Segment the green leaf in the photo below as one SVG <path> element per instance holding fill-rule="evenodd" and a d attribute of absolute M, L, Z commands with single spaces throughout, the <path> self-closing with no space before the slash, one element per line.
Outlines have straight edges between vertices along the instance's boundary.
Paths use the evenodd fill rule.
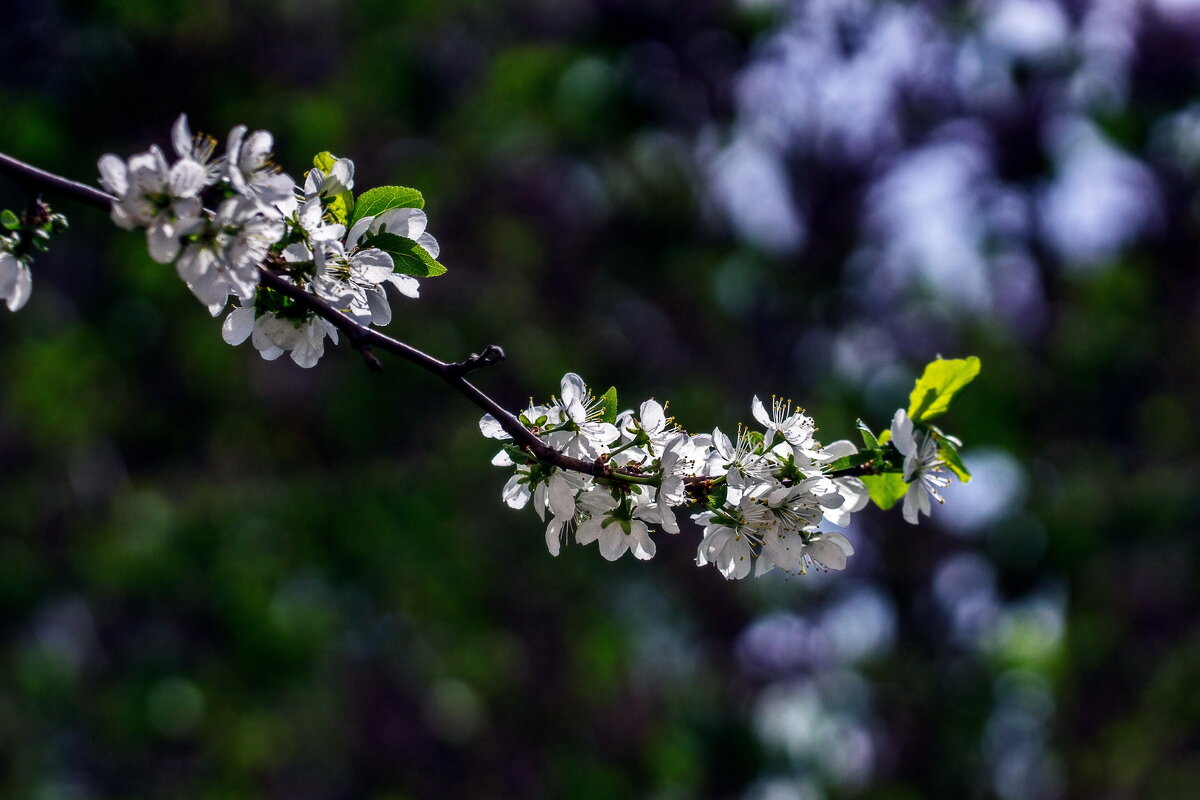
<path fill-rule="evenodd" d="M 881 509 L 888 510 L 904 497 L 908 490 L 909 484 L 905 482 L 901 473 L 887 473 L 880 475 L 863 476 L 861 479 L 868 488 L 870 499 Z"/>
<path fill-rule="evenodd" d="M 859 452 L 838 459 L 826 465 L 826 470 L 833 472 L 860 466 L 869 462 L 876 458 L 876 452 Z"/>
<path fill-rule="evenodd" d="M 0 212 L 0 225 L 9 230 L 15 230 L 20 226 L 20 222 L 16 214 L 10 210 L 6 209 Z"/>
<path fill-rule="evenodd" d="M 391 233 L 384 232 L 369 236 L 363 241 L 364 246 L 376 247 L 389 253 L 393 257 L 395 272 L 420 277 L 436 277 L 448 271 L 414 240 Z"/>
<path fill-rule="evenodd" d="M 880 446 L 877 439 L 868 426 L 864 423 L 862 419 L 856 419 L 856 426 L 859 431 L 865 446 L 869 450 L 878 450 Z"/>
<path fill-rule="evenodd" d="M 536 459 L 527 452 L 523 450 L 520 446 L 510 443 L 505 443 L 500 446 L 509 456 L 515 464 L 533 463 Z"/>
<path fill-rule="evenodd" d="M 323 204 L 325 211 L 332 217 L 334 222 L 346 225 L 350 225 L 350 218 L 355 206 L 355 201 L 352 192 L 347 189 L 334 195 L 323 195 Z M 313 162 L 314 166 L 327 176 L 331 174 L 332 170 L 338 159 L 326 150 L 314 156 Z"/>
<path fill-rule="evenodd" d="M 396 186 L 381 186 L 369 190 L 358 196 L 355 205 L 351 225 L 365 217 L 375 216 L 387 210 L 394 208 L 424 208 L 424 199 L 420 191 L 411 188 Z"/>
<path fill-rule="evenodd" d="M 327 176 L 331 173 L 333 167 L 337 160 L 329 151 L 322 151 L 314 156 L 313 161 L 313 165 Z"/>
<path fill-rule="evenodd" d="M 601 397 L 603 412 L 601 417 L 601 421 L 612 424 L 616 422 L 618 411 L 618 397 L 616 387 L 610 387 Z"/>
<path fill-rule="evenodd" d="M 344 191 L 337 194 L 328 202 L 324 206 L 326 211 L 332 218 L 336 222 L 344 225 L 348 225 L 348 220 L 353 207 L 353 198 L 352 193 L 348 191 Z"/>
<path fill-rule="evenodd" d="M 921 422 L 947 411 L 953 398 L 977 376 L 980 370 L 980 360 L 973 356 L 965 359 L 938 359 L 928 364 L 910 395 L 910 403 L 907 414 L 915 422 Z"/>
<path fill-rule="evenodd" d="M 891 433 L 890 429 L 884 429 L 878 437 L 878 442 L 881 447 L 891 441 Z"/>
<path fill-rule="evenodd" d="M 948 468 L 964 483 L 969 482 L 971 478 L 971 475 L 963 463 L 957 447 L 951 442 L 943 438 L 938 440 L 938 455 L 945 463 Z"/>

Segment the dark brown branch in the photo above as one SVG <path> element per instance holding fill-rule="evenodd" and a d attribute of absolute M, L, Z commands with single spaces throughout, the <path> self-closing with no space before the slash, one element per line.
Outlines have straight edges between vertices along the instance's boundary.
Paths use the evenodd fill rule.
<path fill-rule="evenodd" d="M 262 284 L 291 298 L 329 322 L 342 332 L 372 370 L 381 370 L 382 366 L 373 349 L 397 356 L 437 376 L 480 408 L 493 416 L 518 445 L 537 458 L 563 469 L 614 480 L 646 478 L 613 468 L 604 460 L 586 461 L 568 456 L 554 449 L 530 431 L 512 414 L 498 404 L 495 400 L 466 380 L 466 375 L 505 359 L 504 350 L 491 344 L 481 352 L 459 362 L 445 362 L 358 322 L 335 308 L 326 301 L 301 289 L 266 265 L 259 266 Z M 103 210 L 108 210 L 115 198 L 99 189 L 56 175 L 0 153 L 0 174 L 7 174 L 28 189 L 49 190 Z M 879 474 L 880 470 L 872 465 L 863 465 L 829 473 L 829 477 L 846 477 Z M 695 476 L 684 479 L 689 483 L 698 484 L 713 481 L 710 477 Z"/>
<path fill-rule="evenodd" d="M 502 348 L 496 345 L 488 345 L 480 354 L 473 353 L 465 360 L 448 365 L 452 371 L 459 375 L 463 376 L 500 362 L 505 359 L 506 355 Z"/>
<path fill-rule="evenodd" d="M 0 173 L 9 175 L 26 187 L 32 186 L 53 191 L 57 193 L 104 210 L 109 209 L 112 200 L 111 196 L 100 190 L 85 184 L 73 181 L 38 168 L 4 154 L 0 152 Z"/>
<path fill-rule="evenodd" d="M 266 266 L 259 266 L 263 284 L 293 299 L 333 325 L 347 337 L 353 347 L 360 352 L 369 367 L 376 370 L 382 367 L 372 348 L 395 355 L 437 376 L 480 408 L 492 415 L 517 444 L 538 458 L 564 469 L 604 478 L 621 479 L 623 474 L 601 461 L 588 462 L 568 456 L 551 447 L 523 426 L 519 420 L 490 397 L 465 379 L 467 374 L 500 361 L 504 356 L 502 348 L 492 345 L 460 362 L 445 362 L 366 326 L 339 311 L 324 300 L 303 290 Z M 56 175 L 0 153 L 0 174 L 7 174 L 25 186 L 53 191 L 103 210 L 108 210 L 115 198 L 99 189 Z"/>

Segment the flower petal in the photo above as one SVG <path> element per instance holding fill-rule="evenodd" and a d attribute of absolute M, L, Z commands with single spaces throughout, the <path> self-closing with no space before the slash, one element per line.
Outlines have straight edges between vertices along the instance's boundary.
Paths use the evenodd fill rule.
<path fill-rule="evenodd" d="M 615 522 L 604 528 L 599 537 L 599 547 L 601 554 L 606 560 L 614 561 L 620 558 L 629 548 L 628 537 L 622 528 L 619 522 Z"/>
<path fill-rule="evenodd" d="M 235 346 L 243 343 L 250 337 L 254 329 L 255 312 L 253 307 L 239 307 L 230 312 L 226 317 L 222 325 L 222 337 L 226 343 Z"/>
<path fill-rule="evenodd" d="M 479 425 L 480 430 L 483 435 L 488 438 L 499 439 L 510 439 L 511 437 L 503 428 L 497 419 L 489 413 L 484 415 L 480 420 Z"/>
<path fill-rule="evenodd" d="M 172 262 L 178 254 L 180 249 L 180 243 L 172 226 L 162 221 L 158 221 L 147 229 L 147 240 L 149 253 L 156 262 L 164 264 Z"/>
<path fill-rule="evenodd" d="M 844 570 L 847 562 L 847 555 L 838 544 L 823 537 L 816 537 L 806 546 L 806 551 L 810 558 L 825 567 L 832 570 Z"/>
<path fill-rule="evenodd" d="M 104 154 L 98 162 L 98 168 L 100 172 L 100 182 L 107 191 L 122 198 L 128 191 L 128 176 L 125 161 L 112 154 Z"/>
<path fill-rule="evenodd" d="M 581 404 L 586 399 L 587 391 L 586 385 L 583 380 L 578 374 L 572 373 L 567 373 L 562 378 L 560 384 L 560 400 L 564 406 L 569 406 L 574 402 L 578 402 Z"/>
<path fill-rule="evenodd" d="M 848 440 L 843 439 L 832 442 L 824 446 L 821 452 L 824 457 L 822 461 L 831 461 L 848 456 L 856 454 L 858 450 L 856 446 Z"/>
<path fill-rule="evenodd" d="M 8 309 L 15 312 L 24 306 L 30 297 L 32 280 L 30 270 L 26 264 L 18 262 L 16 278 L 11 289 L 6 302 Z"/>
<path fill-rule="evenodd" d="M 643 428 L 649 432 L 656 432 L 661 431 L 666 424 L 665 412 L 662 406 L 657 401 L 650 399 L 641 404 L 640 411 L 640 420 Z"/>
<path fill-rule="evenodd" d="M 913 435 L 913 424 L 904 409 L 898 409 L 894 416 L 891 429 L 892 440 L 899 452 L 905 455 L 915 454 L 917 449 Z"/>
<path fill-rule="evenodd" d="M 526 483 L 521 482 L 522 475 L 518 473 L 509 478 L 502 490 L 502 498 L 509 507 L 516 509 L 521 509 L 526 505 L 531 497 L 531 494 Z"/>
<path fill-rule="evenodd" d="M 771 417 L 767 412 L 763 404 L 757 396 L 754 396 L 752 402 L 752 413 L 754 417 L 760 424 L 769 429 L 773 427 Z"/>

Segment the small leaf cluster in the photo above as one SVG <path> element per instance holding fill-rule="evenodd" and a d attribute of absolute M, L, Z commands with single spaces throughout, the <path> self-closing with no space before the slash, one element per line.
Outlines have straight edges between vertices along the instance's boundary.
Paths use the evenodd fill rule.
<path fill-rule="evenodd" d="M 960 455 L 961 440 L 947 434 L 929 420 L 947 412 L 955 398 L 980 372 L 980 360 L 973 356 L 962 359 L 938 359 L 928 364 L 911 391 L 906 414 L 916 428 L 935 440 L 938 459 L 962 482 L 969 482 L 971 476 Z M 905 478 L 904 458 L 892 441 L 892 429 L 885 429 L 877 437 L 860 418 L 856 424 L 863 442 L 863 448 L 859 453 L 840 460 L 831 466 L 836 470 L 864 466 L 878 471 L 874 474 L 864 474 L 861 478 L 868 488 L 872 502 L 886 511 L 909 493 L 910 481 Z"/>
<path fill-rule="evenodd" d="M 35 201 L 29 209 L 19 215 L 8 209 L 0 210 L 0 227 L 7 231 L 7 235 L 0 234 L 0 239 L 4 241 L 3 249 L 27 264 L 31 262 L 35 252 L 46 252 L 53 236 L 63 232 L 68 228 L 66 217 L 58 213 L 53 213 L 48 205 L 39 199 Z"/>

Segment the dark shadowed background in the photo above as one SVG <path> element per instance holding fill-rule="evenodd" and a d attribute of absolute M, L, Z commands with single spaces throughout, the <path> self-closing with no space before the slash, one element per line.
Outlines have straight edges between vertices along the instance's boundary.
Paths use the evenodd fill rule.
<path fill-rule="evenodd" d="M 535 515 L 506 509 L 474 406 L 400 361 L 373 375 L 343 346 L 310 371 L 231 346 L 169 268 L 149 261 L 141 234 L 117 231 L 100 212 L 62 201 L 73 226 L 35 266 L 32 302 L 0 323 L 0 794 L 16 798 L 269 798 L 283 800 L 524 797 L 617 798 L 1192 798 L 1200 785 L 1200 590 L 1196 512 L 1200 275 L 1200 4 L 1191 0 L 979 0 L 975 2 L 560 0 L 147 2 L 9 2 L 0 34 L 0 150 L 76 179 L 95 180 L 97 157 L 165 144 L 177 113 L 221 139 L 238 122 L 275 133 L 278 161 L 297 178 L 320 149 L 356 159 L 358 188 L 394 183 L 421 188 L 449 275 L 423 282 L 420 302 L 397 299 L 390 334 L 452 360 L 495 342 L 510 356 L 478 381 L 509 407 L 549 396 L 566 370 L 620 389 L 625 406 L 656 396 L 693 432 L 748 420 L 751 395 L 782 394 L 807 406 L 828 440 L 852 436 L 855 416 L 884 427 L 926 360 L 978 354 L 985 368 L 947 420 L 976 476 L 919 528 L 867 509 L 848 533 L 858 551 L 846 573 L 730 582 L 692 564 L 698 531 L 660 537 L 655 561 L 606 563 L 592 547 L 548 556 Z M 0 204 L 20 206 L 20 188 L 0 180 Z"/>

